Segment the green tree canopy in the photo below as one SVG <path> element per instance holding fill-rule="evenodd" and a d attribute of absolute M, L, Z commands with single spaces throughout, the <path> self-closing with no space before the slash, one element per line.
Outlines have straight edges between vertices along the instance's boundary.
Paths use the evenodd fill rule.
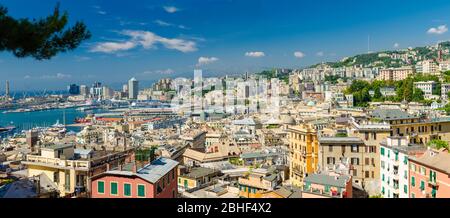
<path fill-rule="evenodd" d="M 0 5 L 0 51 L 6 51 L 11 52 L 17 57 L 21 58 L 30 56 L 38 60 L 49 59 L 61 52 L 65 52 L 73 50 L 79 46 L 81 42 L 91 37 L 91 33 L 87 29 L 86 25 L 81 22 L 77 22 L 71 27 L 66 28 L 68 21 L 68 12 L 60 13 L 59 4 L 55 8 L 53 14 L 45 18 L 29 20 L 28 18 L 16 19 L 8 15 L 8 11 L 7 8 Z"/>

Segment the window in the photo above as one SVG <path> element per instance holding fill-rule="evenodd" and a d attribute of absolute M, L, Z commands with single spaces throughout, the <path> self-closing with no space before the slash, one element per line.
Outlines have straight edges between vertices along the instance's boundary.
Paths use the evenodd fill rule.
<path fill-rule="evenodd" d="M 423 191 L 425 190 L 425 182 L 423 181 L 421 181 L 420 186 L 420 190 Z"/>
<path fill-rule="evenodd" d="M 328 147 L 330 148 L 328 149 L 330 153 L 331 152 L 333 151 L 333 146 L 329 145 Z"/>
<path fill-rule="evenodd" d="M 404 185 L 404 193 L 407 194 L 408 193 L 407 190 L 407 185 Z"/>
<path fill-rule="evenodd" d="M 385 167 L 385 162 L 383 161 L 381 161 L 381 168 L 384 169 Z"/>
<path fill-rule="evenodd" d="M 335 158 L 333 157 L 328 157 L 327 160 L 327 164 L 335 164 Z"/>
<path fill-rule="evenodd" d="M 104 194 L 104 181 L 98 181 L 97 184 L 97 190 L 99 194 Z"/>
<path fill-rule="evenodd" d="M 359 146 L 357 145 L 352 145 L 351 148 L 351 152 L 354 153 L 355 153 L 359 152 Z"/>
<path fill-rule="evenodd" d="M 344 145 L 341 146 L 342 153 L 345 153 L 346 150 Z"/>
<path fill-rule="evenodd" d="M 385 176 L 386 175 L 382 174 L 382 179 L 383 183 L 385 180 Z"/>
<path fill-rule="evenodd" d="M 370 176 L 370 172 L 369 171 L 365 171 L 365 178 L 369 178 Z"/>
<path fill-rule="evenodd" d="M 408 160 L 407 156 L 404 156 L 404 160 L 403 161 L 404 165 L 407 165 L 408 164 Z"/>
<path fill-rule="evenodd" d="M 351 164 L 354 165 L 359 165 L 359 158 L 351 158 Z"/>
<path fill-rule="evenodd" d="M 145 185 L 138 185 L 137 187 L 138 197 L 145 197 Z"/>
<path fill-rule="evenodd" d="M 110 185 L 110 191 L 111 195 L 117 195 L 118 193 L 118 183 L 116 182 L 111 182 Z"/>
<path fill-rule="evenodd" d="M 426 175 L 426 171 L 425 167 L 420 167 L 420 174 L 422 175 Z"/>
<path fill-rule="evenodd" d="M 370 158 L 365 158 L 365 165 L 369 165 L 370 163 Z"/>
<path fill-rule="evenodd" d="M 382 146 L 381 149 L 381 155 L 384 156 L 385 150 Z"/>
<path fill-rule="evenodd" d="M 131 184 L 125 183 L 124 186 L 124 196 L 131 196 Z"/>
<path fill-rule="evenodd" d="M 411 178 L 411 186 L 414 187 L 415 187 L 415 178 L 413 175 Z"/>
<path fill-rule="evenodd" d="M 377 134 L 375 133 L 373 133 L 373 139 L 376 140 L 377 140 Z"/>
<path fill-rule="evenodd" d="M 415 198 L 415 194 L 413 193 L 411 193 L 411 198 Z"/>

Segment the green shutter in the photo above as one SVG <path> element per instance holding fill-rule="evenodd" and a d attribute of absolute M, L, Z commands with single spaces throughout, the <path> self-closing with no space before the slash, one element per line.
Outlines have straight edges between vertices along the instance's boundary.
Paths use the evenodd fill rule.
<path fill-rule="evenodd" d="M 407 185 L 404 185 L 404 193 L 407 194 Z"/>
<path fill-rule="evenodd" d="M 424 189 L 425 191 L 425 185 L 424 181 L 421 181 L 420 189 L 423 191 Z"/>
<path fill-rule="evenodd" d="M 413 175 L 411 178 L 411 186 L 414 187 L 415 187 L 415 178 Z"/>
<path fill-rule="evenodd" d="M 384 155 L 385 151 L 385 150 L 382 146 L 381 151 L 381 155 Z"/>
<path fill-rule="evenodd" d="M 143 185 L 138 185 L 138 197 L 145 197 L 145 186 Z"/>
<path fill-rule="evenodd" d="M 124 196 L 131 196 L 131 184 L 124 184 Z"/>
<path fill-rule="evenodd" d="M 97 186 L 98 186 L 97 189 L 98 189 L 98 193 L 102 193 L 103 195 L 104 191 L 104 182 L 102 181 L 98 181 Z"/>
<path fill-rule="evenodd" d="M 111 189 L 111 195 L 117 195 L 118 193 L 118 186 L 117 182 L 112 182 L 110 183 Z"/>

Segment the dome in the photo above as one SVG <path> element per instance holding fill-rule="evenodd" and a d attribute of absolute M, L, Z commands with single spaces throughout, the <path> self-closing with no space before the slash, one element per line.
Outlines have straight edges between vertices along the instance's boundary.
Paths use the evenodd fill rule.
<path fill-rule="evenodd" d="M 294 125 L 296 124 L 296 122 L 294 118 L 288 115 L 283 115 L 281 121 L 282 119 L 283 124 Z"/>

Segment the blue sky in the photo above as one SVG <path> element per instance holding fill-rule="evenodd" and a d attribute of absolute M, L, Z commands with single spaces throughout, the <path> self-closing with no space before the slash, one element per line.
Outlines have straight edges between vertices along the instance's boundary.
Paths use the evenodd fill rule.
<path fill-rule="evenodd" d="M 334 61 L 350 55 L 367 52 L 367 39 L 370 34 L 370 50 L 376 51 L 427 45 L 450 39 L 447 27 L 450 23 L 450 0 L 396 0 L 358 1 L 344 0 L 334 1 L 318 0 L 314 1 L 262 0 L 181 0 L 177 1 L 149 0 L 132 0 L 128 1 L 108 0 L 60 0 L 62 10 L 68 10 L 71 21 L 81 20 L 85 22 L 94 36 L 73 52 L 62 54 L 48 61 L 37 61 L 30 58 L 18 59 L 5 52 L 0 53 L 0 90 L 4 89 L 4 80 L 9 79 L 14 90 L 24 90 L 63 89 L 70 82 L 91 84 L 94 80 L 117 86 L 134 76 L 140 81 L 151 81 L 163 77 L 192 76 L 194 68 L 199 67 L 205 71 L 207 75 L 230 74 L 248 71 L 253 72 L 272 67 L 301 67 L 323 61 Z M 18 18 L 25 17 L 34 18 L 46 16 L 51 13 L 57 1 L 51 0 L 34 1 L 30 0 L 1 0 L 0 4 L 8 8 L 10 15 Z"/>

